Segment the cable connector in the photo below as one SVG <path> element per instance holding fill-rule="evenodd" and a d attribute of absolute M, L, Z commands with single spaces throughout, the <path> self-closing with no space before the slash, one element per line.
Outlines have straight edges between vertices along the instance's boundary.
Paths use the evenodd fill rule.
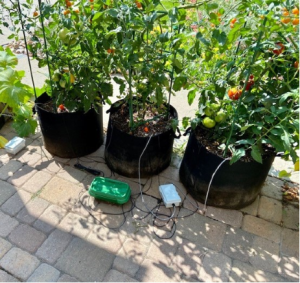
<path fill-rule="evenodd" d="M 87 172 L 92 174 L 93 175 L 97 176 L 101 175 L 101 172 L 103 176 L 104 175 L 102 171 L 97 170 L 89 168 L 88 168 L 84 166 L 79 163 L 75 163 L 77 164 L 74 164 L 74 167 L 80 170 L 83 170 Z"/>

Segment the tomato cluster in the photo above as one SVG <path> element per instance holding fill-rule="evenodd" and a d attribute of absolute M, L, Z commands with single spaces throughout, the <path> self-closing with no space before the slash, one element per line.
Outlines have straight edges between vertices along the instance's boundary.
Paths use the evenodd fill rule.
<path fill-rule="evenodd" d="M 299 25 L 299 9 L 296 7 L 292 9 L 292 11 L 293 17 L 290 16 L 290 12 L 284 6 L 283 11 L 283 13 L 282 13 L 284 17 L 281 20 L 281 21 L 283 24 L 287 24 L 291 22 L 292 20 L 292 24 L 295 25 Z"/>

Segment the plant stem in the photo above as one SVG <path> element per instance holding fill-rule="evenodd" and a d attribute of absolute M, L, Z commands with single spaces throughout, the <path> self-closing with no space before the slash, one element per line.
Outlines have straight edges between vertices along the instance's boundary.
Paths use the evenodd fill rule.
<path fill-rule="evenodd" d="M 129 123 L 129 127 L 132 128 L 133 126 L 133 108 L 132 101 L 133 103 L 132 90 L 132 67 L 130 64 L 129 73 L 129 103 L 128 101 L 129 105 L 129 119 L 130 119 Z"/>
<path fill-rule="evenodd" d="M 8 104 L 5 104 L 5 106 L 3 110 L 1 111 L 0 116 L 1 117 L 4 113 L 8 106 Z"/>
<path fill-rule="evenodd" d="M 213 0 L 208 0 L 206 1 L 205 1 L 193 4 L 183 5 L 176 7 L 179 9 L 187 9 L 196 8 L 201 6 L 212 1 Z"/>

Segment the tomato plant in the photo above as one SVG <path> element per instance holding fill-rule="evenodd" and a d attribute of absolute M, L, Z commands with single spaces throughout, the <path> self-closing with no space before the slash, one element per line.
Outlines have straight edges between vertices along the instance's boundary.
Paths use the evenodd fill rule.
<path fill-rule="evenodd" d="M 298 158 L 296 151 L 299 147 L 299 72 L 298 68 L 299 56 L 299 43 L 298 9 L 295 1 L 279 1 L 273 2 L 253 0 L 249 1 L 222 3 L 215 1 L 204 6 L 199 17 L 199 10 L 194 11 L 196 15 L 194 24 L 198 29 L 189 29 L 194 35 L 189 42 L 192 62 L 188 64 L 184 72 L 187 77 L 188 101 L 190 105 L 197 97 L 199 107 L 194 117 L 184 117 L 184 126 L 188 126 L 188 120 L 192 127 L 206 127 L 207 138 L 218 145 L 223 152 L 223 156 L 231 157 L 231 163 L 246 155 L 259 162 L 263 160 L 266 148 L 271 147 L 276 152 L 282 152 L 285 158 L 291 158 L 295 163 Z M 216 102 L 221 109 L 213 113 L 210 106 Z M 223 8 L 221 21 L 213 15 Z M 210 28 L 210 22 L 216 26 Z"/>
<path fill-rule="evenodd" d="M 21 8 L 24 13 L 33 5 L 34 9 L 39 11 L 39 17 L 23 17 L 25 29 L 29 42 L 28 49 L 33 54 L 33 58 L 37 60 L 40 67 L 49 65 L 50 76 L 46 81 L 46 89 L 48 94 L 52 96 L 57 108 L 62 104 L 70 111 L 89 110 L 92 104 L 101 104 L 103 99 L 109 101 L 109 98 L 112 94 L 112 86 L 110 78 L 111 66 L 111 57 L 107 55 L 105 46 L 108 41 L 106 35 L 110 30 L 105 24 L 96 30 L 92 20 L 95 13 L 90 6 L 91 1 L 78 0 L 72 1 L 58 0 L 53 4 L 42 2 L 40 6 L 35 7 L 31 0 L 27 0 L 27 2 L 21 3 Z M 18 9 L 10 11 L 11 18 L 17 23 L 19 19 Z M 16 23 L 14 35 L 17 40 L 17 38 L 21 27 Z M 43 41 L 45 36 L 46 42 Z"/>

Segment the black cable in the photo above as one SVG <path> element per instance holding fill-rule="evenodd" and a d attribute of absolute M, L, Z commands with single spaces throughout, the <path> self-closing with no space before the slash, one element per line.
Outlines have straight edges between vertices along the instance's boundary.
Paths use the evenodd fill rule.
<path fill-rule="evenodd" d="M 115 227 L 109 227 L 106 225 L 93 214 L 89 208 L 85 205 L 81 199 L 82 193 L 85 191 L 83 190 L 79 193 L 78 198 L 78 199 L 83 208 L 89 213 L 89 215 L 101 225 L 104 227 L 109 228 L 107 229 L 117 230 L 123 226 L 126 221 L 126 214 L 132 211 L 134 207 L 134 204 L 132 199 L 130 196 L 131 205 L 130 209 L 126 211 L 124 211 L 124 203 L 121 207 L 122 211 L 123 212 L 119 213 L 101 212 L 100 214 L 116 216 L 123 215 L 123 220 L 121 224 L 119 226 Z M 90 196 L 88 198 L 88 203 L 89 205 Z"/>

